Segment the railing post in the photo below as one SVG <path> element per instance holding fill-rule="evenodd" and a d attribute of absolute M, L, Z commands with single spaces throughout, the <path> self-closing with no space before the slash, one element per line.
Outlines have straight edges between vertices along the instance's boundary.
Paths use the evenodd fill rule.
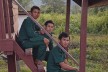
<path fill-rule="evenodd" d="M 86 65 L 85 67 L 86 63 L 86 45 L 87 31 L 87 14 L 88 4 L 88 0 L 82 0 L 82 7 L 81 20 L 81 26 L 80 39 L 80 70 L 79 68 L 80 72 L 85 72 L 85 69 Z"/>
<path fill-rule="evenodd" d="M 65 32 L 69 33 L 69 29 L 70 17 L 70 8 L 71 0 L 67 0 L 66 13 L 66 23 L 65 28 Z"/>
<path fill-rule="evenodd" d="M 4 16 L 4 11 L 3 4 L 3 0 L 0 0 L 0 39 L 5 39 L 6 37 L 5 25 Z"/>
<path fill-rule="evenodd" d="M 9 34 L 9 39 L 11 39 L 11 31 L 10 18 L 9 8 L 9 4 L 8 0 L 2 0 L 2 4 L 4 4 L 3 7 L 4 5 L 4 10 L 5 12 L 1 14 L 5 14 L 6 15 L 4 19 L 6 21 L 7 27 L 6 26 L 4 30 L 5 32 L 6 28 L 7 28 L 8 36 Z M 16 57 L 14 52 L 12 55 L 7 55 L 8 63 L 8 72 L 16 72 Z M 5 22 L 4 25 L 5 26 Z M 12 3 L 12 2 L 11 1 L 11 3 Z M 6 33 L 5 34 L 6 36 Z M 8 52 L 7 51 L 7 53 L 8 53 Z"/>
<path fill-rule="evenodd" d="M 70 6 L 71 0 L 67 0 L 66 13 L 66 19 L 65 32 L 67 32 L 69 35 L 69 30 L 70 18 Z M 68 47 L 67 46 L 66 51 L 68 51 Z M 68 56 L 67 57 L 68 59 Z"/>
<path fill-rule="evenodd" d="M 11 38 L 11 27 L 10 20 L 10 16 L 9 5 L 8 0 L 3 0 L 4 2 L 4 9 L 5 19 L 5 23 L 7 30 L 6 28 L 7 32 L 7 33 L 9 37 L 10 40 Z M 11 3 L 12 3 L 12 2 L 11 1 Z"/>
<path fill-rule="evenodd" d="M 9 55 L 7 56 L 8 58 L 8 72 L 16 72 L 16 56 L 14 52 L 13 55 Z"/>

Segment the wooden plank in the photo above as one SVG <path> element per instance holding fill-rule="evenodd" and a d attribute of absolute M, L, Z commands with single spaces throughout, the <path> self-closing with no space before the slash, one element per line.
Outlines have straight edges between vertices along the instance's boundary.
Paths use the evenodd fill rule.
<path fill-rule="evenodd" d="M 8 34 L 8 23 L 10 23 L 11 27 L 10 25 L 11 31 L 12 34 L 14 32 L 13 23 L 13 17 L 12 6 L 11 8 L 12 3 L 11 0 L 3 0 L 4 6 L 4 11 L 5 15 L 4 13 L 5 21 L 6 34 L 7 32 Z M 7 10 L 6 1 L 10 2 L 8 5 L 9 9 L 9 15 L 8 15 L 7 16 L 8 11 Z M 7 21 L 10 19 L 10 22 Z M 9 18 L 7 17 L 9 16 Z M 8 37 L 9 37 L 9 36 L 8 35 Z"/>
<path fill-rule="evenodd" d="M 4 40 L 0 40 L 0 51 L 8 51 L 12 52 L 13 50 L 13 40 L 7 39 L 2 39 Z"/>
<path fill-rule="evenodd" d="M 71 0 L 67 0 L 66 13 L 66 19 L 65 32 L 67 32 L 69 35 L 69 29 L 70 25 L 69 27 L 70 21 L 70 8 Z M 68 47 L 67 46 L 66 51 L 68 51 Z M 66 56 L 67 58 L 69 57 L 67 56 Z"/>
<path fill-rule="evenodd" d="M 90 7 L 94 7 L 99 6 L 108 5 L 108 0 L 88 0 L 88 6 Z M 72 0 L 75 2 L 79 5 L 82 6 L 81 4 L 82 0 Z"/>
<path fill-rule="evenodd" d="M 4 11 L 4 15 L 5 27 L 6 33 L 8 33 L 7 27 L 7 23 L 8 23 L 6 19 L 7 16 L 6 13 L 7 10 L 5 4 L 5 0 L 3 0 L 3 5 Z M 7 34 L 6 37 L 7 39 Z"/>
<path fill-rule="evenodd" d="M 3 4 L 3 0 L 0 0 L 0 39 L 5 39 L 6 37 L 5 25 L 4 16 L 4 11 Z"/>
<path fill-rule="evenodd" d="M 86 45 L 87 31 L 87 16 L 88 4 L 88 0 L 82 0 L 82 7 L 81 20 L 81 26 L 80 39 L 80 72 L 85 72 L 86 58 Z"/>
<path fill-rule="evenodd" d="M 9 8 L 10 18 L 11 29 L 11 33 L 14 33 L 14 28 L 13 15 L 13 4 L 12 6 L 13 1 L 12 0 L 8 0 L 9 4 Z"/>
<path fill-rule="evenodd" d="M 70 8 L 71 0 L 67 0 L 66 13 L 66 21 L 65 32 L 67 32 L 69 35 L 69 30 L 70 18 Z"/>
<path fill-rule="evenodd" d="M 14 42 L 14 51 L 25 63 L 31 70 L 33 72 L 38 72 L 36 67 L 34 63 L 32 55 L 26 55 L 24 52 L 16 42 Z"/>
<path fill-rule="evenodd" d="M 8 72 L 16 72 L 16 57 L 14 52 L 12 55 L 7 55 L 8 59 Z"/>
<path fill-rule="evenodd" d="M 10 40 L 11 38 L 11 28 L 10 19 L 9 6 L 8 0 L 3 0 L 4 2 L 5 7 L 4 5 L 5 9 L 4 8 L 6 16 L 5 18 L 6 24 L 7 28 L 6 26 L 8 34 Z"/>

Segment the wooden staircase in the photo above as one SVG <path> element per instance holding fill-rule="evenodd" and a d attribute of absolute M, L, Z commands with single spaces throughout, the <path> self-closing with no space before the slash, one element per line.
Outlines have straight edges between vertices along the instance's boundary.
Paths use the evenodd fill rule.
<path fill-rule="evenodd" d="M 9 6 L 11 2 L 12 4 L 12 0 L 0 0 L 0 51 L 4 52 L 7 56 L 8 62 L 8 72 L 16 72 L 16 55 L 20 57 L 31 70 L 33 72 L 38 72 L 33 60 L 32 56 L 30 55 L 26 55 L 24 52 L 14 39 L 12 39 L 12 35 L 11 31 L 12 33 L 11 28 L 11 24 L 10 24 L 12 21 L 12 19 L 10 19 L 10 12 L 9 14 L 10 11 Z M 6 37 L 7 35 L 8 37 L 9 38 Z"/>

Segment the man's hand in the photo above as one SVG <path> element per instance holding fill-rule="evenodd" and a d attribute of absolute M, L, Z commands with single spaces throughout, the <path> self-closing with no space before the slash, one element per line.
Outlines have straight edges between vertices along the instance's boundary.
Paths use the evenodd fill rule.
<path fill-rule="evenodd" d="M 62 69 L 67 70 L 76 70 L 74 71 L 78 72 L 78 69 L 73 67 L 69 65 L 64 62 L 60 62 L 59 65 L 60 65 Z"/>
<path fill-rule="evenodd" d="M 49 43 L 49 40 L 46 38 L 44 38 L 44 42 L 46 45 L 47 47 Z"/>

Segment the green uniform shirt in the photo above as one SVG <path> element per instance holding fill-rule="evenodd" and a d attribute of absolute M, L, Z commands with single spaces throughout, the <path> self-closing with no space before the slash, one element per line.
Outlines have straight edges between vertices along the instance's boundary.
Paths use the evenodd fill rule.
<path fill-rule="evenodd" d="M 19 32 L 19 36 L 18 36 L 18 39 L 21 43 L 23 45 L 23 44 L 25 41 L 28 41 L 28 43 L 26 43 L 24 46 L 26 47 L 31 47 L 36 44 L 35 43 L 42 42 L 44 37 L 42 35 L 39 34 L 40 28 L 28 17 L 23 22 Z M 26 44 L 30 44 L 31 46 L 26 45 Z M 34 43 L 33 45 L 31 44 Z M 30 42 L 30 43 L 29 43 Z"/>
<path fill-rule="evenodd" d="M 61 71 L 61 67 L 60 67 L 59 63 L 64 61 L 66 58 L 66 56 L 64 52 L 57 46 L 55 47 L 51 50 L 51 51 L 49 55 L 47 66 L 47 72 L 60 72 Z"/>
<path fill-rule="evenodd" d="M 27 40 L 34 41 L 38 41 L 43 40 L 44 37 L 41 35 L 40 35 L 38 31 L 40 31 L 40 29 L 28 16 L 23 22 L 21 28 L 19 32 L 19 40 L 22 41 Z"/>

